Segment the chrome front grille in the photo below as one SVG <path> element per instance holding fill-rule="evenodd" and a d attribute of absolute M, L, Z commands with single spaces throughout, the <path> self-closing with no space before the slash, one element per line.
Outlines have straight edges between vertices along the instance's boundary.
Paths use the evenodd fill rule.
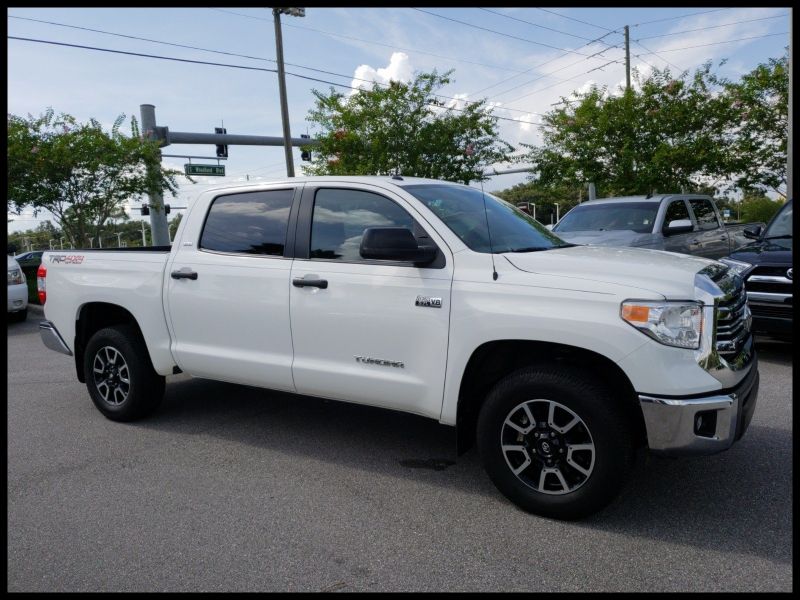
<path fill-rule="evenodd" d="M 735 356 L 742 346 L 749 335 L 751 318 L 749 309 L 747 305 L 747 295 L 742 286 L 729 296 L 720 300 L 718 306 L 716 328 L 716 350 L 724 358 L 729 358 Z"/>

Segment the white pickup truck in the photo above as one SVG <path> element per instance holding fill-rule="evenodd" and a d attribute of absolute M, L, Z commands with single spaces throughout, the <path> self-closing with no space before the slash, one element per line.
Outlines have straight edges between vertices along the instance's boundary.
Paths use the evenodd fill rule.
<path fill-rule="evenodd" d="M 389 176 L 297 178 L 275 183 L 219 188 L 201 193 L 182 222 L 171 248 L 47 251 L 37 278 L 47 320 L 40 324 L 43 341 L 50 348 L 74 357 L 77 373 L 98 409 L 111 420 L 128 421 L 150 414 L 161 401 L 167 376 L 175 373 L 405 411 L 458 427 L 459 453 L 476 443 L 488 475 L 503 494 L 525 510 L 557 518 L 579 518 L 602 508 L 620 492 L 639 446 L 667 455 L 710 454 L 727 449 L 746 431 L 756 405 L 759 377 L 742 279 L 720 262 L 653 250 L 578 246 L 565 243 L 526 214 L 480 189 L 440 181 Z"/>

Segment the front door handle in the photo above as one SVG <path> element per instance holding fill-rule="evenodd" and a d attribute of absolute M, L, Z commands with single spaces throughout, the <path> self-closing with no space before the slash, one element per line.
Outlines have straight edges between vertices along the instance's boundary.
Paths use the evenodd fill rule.
<path fill-rule="evenodd" d="M 694 245 L 698 245 L 702 242 L 699 241 L 701 240 L 695 239 L 689 241 L 689 244 Z"/>
<path fill-rule="evenodd" d="M 197 280 L 198 274 L 188 268 L 185 268 L 180 270 L 174 271 L 170 274 L 173 279 L 186 279 Z"/>
<path fill-rule="evenodd" d="M 316 287 L 322 289 L 326 289 L 328 286 L 328 281 L 323 279 L 314 279 L 296 278 L 292 280 L 295 287 Z"/>

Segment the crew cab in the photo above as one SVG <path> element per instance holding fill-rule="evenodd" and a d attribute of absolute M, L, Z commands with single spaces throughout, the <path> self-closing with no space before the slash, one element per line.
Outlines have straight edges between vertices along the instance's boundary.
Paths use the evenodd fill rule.
<path fill-rule="evenodd" d="M 110 420 L 129 421 L 151 414 L 162 399 L 166 377 L 175 373 L 405 411 L 457 427 L 459 453 L 476 444 L 487 473 L 501 492 L 524 510 L 559 518 L 579 518 L 601 509 L 620 492 L 639 446 L 665 455 L 703 455 L 725 450 L 743 435 L 755 410 L 759 379 L 742 279 L 720 262 L 652 250 L 579 246 L 564 242 L 524 212 L 477 188 L 434 180 L 390 176 L 296 178 L 274 183 L 222 187 L 200 193 L 179 226 L 172 247 L 47 251 L 38 275 L 46 320 L 39 325 L 45 346 L 71 356 L 95 406 Z"/>
<path fill-rule="evenodd" d="M 728 255 L 749 242 L 743 230 L 750 226 L 764 224 L 725 224 L 716 205 L 710 196 L 691 194 L 660 194 L 662 195 L 606 198 L 584 202 L 571 209 L 552 229 L 560 238 L 573 243 L 610 246 L 627 246 L 672 251 L 715 259 Z"/>

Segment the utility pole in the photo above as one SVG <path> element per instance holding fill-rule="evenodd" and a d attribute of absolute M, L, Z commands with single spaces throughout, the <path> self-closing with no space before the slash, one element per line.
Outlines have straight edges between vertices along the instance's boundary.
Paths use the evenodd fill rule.
<path fill-rule="evenodd" d="M 626 90 L 629 91 L 631 86 L 630 81 L 630 48 L 629 31 L 629 27 L 627 24 L 624 28 L 625 48 L 625 54 L 626 76 Z"/>
<path fill-rule="evenodd" d="M 280 14 L 282 13 L 293 16 L 303 17 L 305 14 L 305 8 L 278 8 L 273 8 L 277 63 L 280 97 L 282 122 L 283 126 L 284 148 L 286 160 L 287 176 L 291 178 L 295 176 L 294 170 L 290 128 L 287 99 L 285 77 Z"/>
<path fill-rule="evenodd" d="M 152 189 L 149 194 L 150 218 L 153 246 L 165 246 L 169 245 L 168 225 L 164 208 L 163 196 L 160 189 Z M 155 106 L 150 104 L 141 104 L 140 108 L 142 132 L 145 138 L 157 139 L 156 128 Z M 156 163 L 146 165 L 147 171 L 161 169 L 161 152 L 159 149 Z"/>
<path fill-rule="evenodd" d="M 143 247 L 147 245 L 146 238 L 145 227 L 144 220 L 141 220 L 142 238 L 142 245 Z"/>
<path fill-rule="evenodd" d="M 787 151 L 787 200 L 793 199 L 793 174 L 792 170 L 793 166 L 792 137 L 792 122 L 793 92 L 792 90 L 793 78 L 793 20 L 790 16 L 789 23 L 789 65 L 788 112 L 788 128 Z M 793 8 L 790 8 L 791 16 L 793 16 Z"/>
<path fill-rule="evenodd" d="M 596 191 L 595 184 L 591 181 L 588 185 L 588 198 L 590 201 L 596 199 Z"/>

